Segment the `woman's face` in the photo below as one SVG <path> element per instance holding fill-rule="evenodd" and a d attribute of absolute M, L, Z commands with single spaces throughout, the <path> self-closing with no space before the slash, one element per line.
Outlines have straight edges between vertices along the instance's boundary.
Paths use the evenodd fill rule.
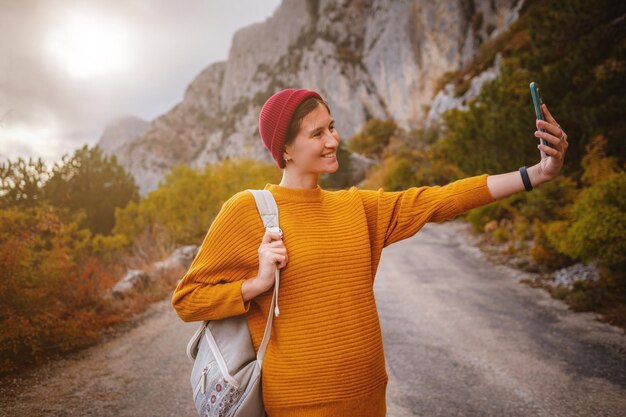
<path fill-rule="evenodd" d="M 316 108 L 304 117 L 301 122 L 300 129 L 293 142 L 285 147 L 285 153 L 289 156 L 290 161 L 286 163 L 286 167 L 294 166 L 301 172 L 319 173 L 330 172 L 335 172 L 339 167 L 336 155 L 336 152 L 339 146 L 339 135 L 334 126 L 334 120 L 324 105 L 319 104 Z"/>

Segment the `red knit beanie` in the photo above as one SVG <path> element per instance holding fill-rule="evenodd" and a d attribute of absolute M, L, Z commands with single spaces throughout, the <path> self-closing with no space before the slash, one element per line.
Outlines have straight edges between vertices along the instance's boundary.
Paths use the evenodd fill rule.
<path fill-rule="evenodd" d="M 260 112 L 259 119 L 259 131 L 265 146 L 270 152 L 278 165 L 281 169 L 285 167 L 285 162 L 282 154 L 289 124 L 293 114 L 300 103 L 312 96 L 322 99 L 321 95 L 314 91 L 305 89 L 284 89 L 274 94 L 266 100 Z"/>

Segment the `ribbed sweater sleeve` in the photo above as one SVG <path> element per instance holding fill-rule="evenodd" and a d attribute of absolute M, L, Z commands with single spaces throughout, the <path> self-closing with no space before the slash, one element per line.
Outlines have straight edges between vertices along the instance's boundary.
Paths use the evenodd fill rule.
<path fill-rule="evenodd" d="M 245 279 L 253 277 L 250 271 L 258 269 L 258 250 L 264 230 L 260 216 L 248 207 L 254 198 L 249 192 L 243 191 L 235 194 L 225 202 L 211 224 L 195 257 L 186 273 L 178 283 L 171 300 L 171 304 L 183 321 L 215 320 L 246 313 L 249 309 L 251 300 L 244 302 L 241 287 Z"/>
<path fill-rule="evenodd" d="M 371 238 L 374 245 L 382 243 L 383 248 L 391 244 L 415 235 L 427 222 L 443 222 L 469 210 L 495 201 L 487 185 L 487 173 L 479 175 L 463 178 L 442 186 L 417 186 L 398 191 L 384 191 L 381 187 L 377 190 L 358 190 L 364 206 Z"/>

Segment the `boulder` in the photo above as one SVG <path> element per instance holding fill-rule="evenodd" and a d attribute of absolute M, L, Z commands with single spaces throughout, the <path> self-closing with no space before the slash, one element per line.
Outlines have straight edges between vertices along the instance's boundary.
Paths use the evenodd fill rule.
<path fill-rule="evenodd" d="M 111 296 L 118 298 L 123 298 L 129 293 L 138 289 L 145 288 L 148 284 L 150 280 L 150 276 L 144 271 L 136 269 L 132 269 L 127 271 L 123 278 L 115 284 L 111 290 Z"/>

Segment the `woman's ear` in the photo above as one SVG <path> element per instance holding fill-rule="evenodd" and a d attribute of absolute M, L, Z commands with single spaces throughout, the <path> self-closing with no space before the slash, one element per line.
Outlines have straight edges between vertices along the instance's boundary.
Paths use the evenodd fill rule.
<path fill-rule="evenodd" d="M 283 158 L 286 162 L 287 161 L 293 158 L 287 153 L 290 152 L 291 152 L 291 146 L 289 145 L 284 147 Z"/>

